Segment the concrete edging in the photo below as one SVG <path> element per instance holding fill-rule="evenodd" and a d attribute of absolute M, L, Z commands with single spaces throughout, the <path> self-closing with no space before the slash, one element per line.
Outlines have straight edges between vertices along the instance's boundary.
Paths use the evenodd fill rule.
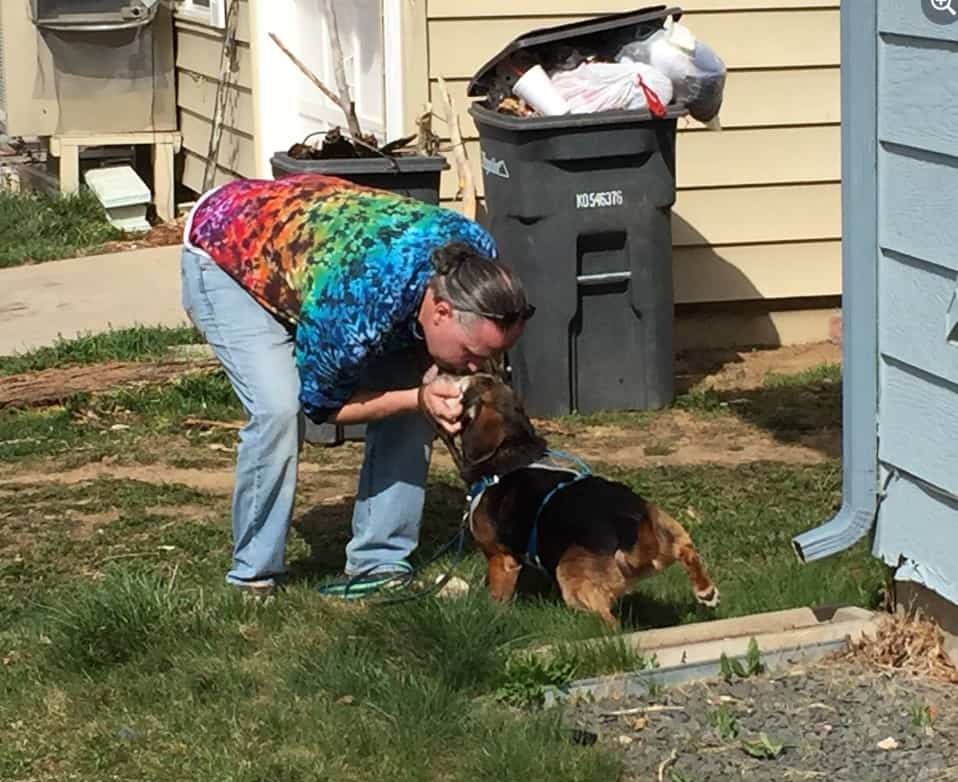
<path fill-rule="evenodd" d="M 758 645 L 762 663 L 768 671 L 775 672 L 819 659 L 865 637 L 875 638 L 882 614 L 855 607 L 842 607 L 835 610 L 796 609 L 628 634 L 614 639 L 624 642 L 629 648 L 656 659 L 658 667 L 630 673 L 580 680 L 561 688 L 551 688 L 544 693 L 546 707 L 587 698 L 613 698 L 646 693 L 651 684 L 672 686 L 715 677 L 721 673 L 721 655 L 744 662 L 752 638 Z M 608 643 L 610 639 L 593 639 L 573 646 Z M 548 657 L 553 648 L 548 646 L 534 653 Z"/>

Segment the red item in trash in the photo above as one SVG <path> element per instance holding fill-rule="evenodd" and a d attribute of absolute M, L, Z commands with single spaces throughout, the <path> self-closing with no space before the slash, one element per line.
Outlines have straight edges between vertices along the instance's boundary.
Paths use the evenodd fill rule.
<path fill-rule="evenodd" d="M 637 79 L 638 85 L 642 90 L 646 100 L 650 113 L 654 116 L 660 118 L 665 117 L 667 113 L 666 109 L 654 91 L 646 85 L 641 75 L 637 75 Z"/>

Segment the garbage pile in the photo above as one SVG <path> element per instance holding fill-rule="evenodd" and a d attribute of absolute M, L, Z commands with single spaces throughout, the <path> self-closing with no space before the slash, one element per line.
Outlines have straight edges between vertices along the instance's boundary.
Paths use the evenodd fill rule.
<path fill-rule="evenodd" d="M 685 26 L 667 17 L 660 27 L 641 37 L 633 39 L 637 30 L 616 30 L 614 34 L 529 49 L 520 49 L 498 63 L 489 84 L 488 107 L 502 113 L 523 117 L 594 113 L 621 110 L 646 110 L 654 117 L 666 117 L 671 106 L 685 108 L 693 118 L 714 126 L 721 106 L 726 78 L 726 67 L 718 55 Z"/>

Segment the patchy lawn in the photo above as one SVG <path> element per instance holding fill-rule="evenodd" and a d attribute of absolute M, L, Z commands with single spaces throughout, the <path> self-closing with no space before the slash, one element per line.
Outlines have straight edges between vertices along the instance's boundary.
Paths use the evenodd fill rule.
<path fill-rule="evenodd" d="M 470 545 L 457 572 L 473 586 L 467 596 L 453 600 L 428 599 L 390 607 L 336 603 L 320 598 L 312 587 L 342 568 L 361 445 L 304 449 L 299 507 L 288 549 L 293 583 L 279 598 L 260 605 L 233 594 L 222 582 L 230 557 L 229 496 L 240 409 L 222 372 L 199 371 L 170 380 L 71 396 L 60 404 L 0 410 L 0 525 L 0 779 L 85 780 L 166 777 L 187 780 L 406 780 L 445 779 L 611 780 L 620 776 L 624 759 L 604 746 L 579 746 L 556 714 L 516 708 L 533 704 L 544 686 L 588 675 L 649 665 L 613 641 L 586 658 L 568 648 L 546 665 L 515 654 L 528 646 L 576 641 L 602 633 L 598 620 L 565 609 L 550 586 L 533 573 L 523 577 L 520 598 L 506 607 L 491 604 L 482 586 L 483 561 Z M 722 606 L 714 612 L 697 605 L 679 568 L 644 583 L 618 607 L 625 628 L 645 628 L 810 604 L 839 602 L 874 607 L 881 601 L 882 572 L 865 543 L 828 560 L 800 566 L 790 548 L 790 537 L 831 517 L 840 503 L 840 466 L 827 445 L 840 436 L 840 387 L 832 370 L 821 369 L 799 379 L 768 378 L 739 390 L 698 384 L 682 397 L 676 409 L 654 413 L 577 417 L 540 423 L 553 444 L 584 455 L 598 472 L 623 480 L 674 513 L 690 531 L 723 595 Z M 140 333 L 61 344 L 54 352 L 20 357 L 19 371 L 92 361 L 155 357 L 192 335 Z M 430 481 L 420 555 L 426 559 L 458 529 L 464 493 L 444 454 L 437 452 Z"/>

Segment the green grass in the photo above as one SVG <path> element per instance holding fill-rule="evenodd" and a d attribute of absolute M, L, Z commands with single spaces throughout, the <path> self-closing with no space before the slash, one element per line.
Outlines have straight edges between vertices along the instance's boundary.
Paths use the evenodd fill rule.
<path fill-rule="evenodd" d="M 231 553 L 228 497 L 173 484 L 103 478 L 71 484 L 0 486 L 0 780 L 106 780 L 111 779 L 258 780 L 612 780 L 620 777 L 618 755 L 601 742 L 591 748 L 574 744 L 555 712 L 538 710 L 544 688 L 587 676 L 650 666 L 591 617 L 565 608 L 551 585 L 533 572 L 522 573 L 518 598 L 506 607 L 491 603 L 483 587 L 484 561 L 471 544 L 457 570 L 474 588 L 458 600 L 428 599 L 386 608 L 323 601 L 312 586 L 341 570 L 350 529 L 351 502 L 300 509 L 287 545 L 292 583 L 278 598 L 264 604 L 245 601 L 222 584 Z M 706 465 L 636 469 L 593 463 L 595 471 L 623 481 L 673 514 L 688 529 L 723 597 L 718 610 L 697 605 L 678 565 L 643 583 L 617 607 L 625 631 L 822 603 L 879 606 L 884 574 L 865 541 L 835 557 L 802 566 L 791 551 L 791 537 L 828 519 L 840 504 L 840 464 L 832 461 L 808 466 L 756 463 L 733 467 Z M 201 464 L 211 442 L 234 442 L 233 431 L 205 437 L 183 430 L 183 418 L 234 419 L 243 415 L 222 372 L 211 371 L 164 384 L 73 398 L 61 407 L 0 413 L 0 461 L 46 465 L 51 470 L 108 456 L 137 463 L 172 459 L 171 443 Z M 426 558 L 458 529 L 464 490 L 455 476 L 439 471 L 430 480 L 419 556 Z M 835 405 L 834 384 L 796 385 L 775 381 L 753 398 L 757 410 L 822 391 L 821 406 Z M 644 426 L 653 414 L 571 417 L 566 424 Z M 706 415 L 732 414 L 721 397 L 685 397 L 688 408 Z M 716 713 L 713 728 L 731 742 L 736 732 L 733 718 Z M 342 458 L 342 451 L 313 450 L 311 460 Z M 547 660 L 529 653 L 544 644 L 555 650 Z M 924 723 L 924 712 L 914 707 L 913 723 Z M 574 644 L 601 635 L 602 644 Z"/>
<path fill-rule="evenodd" d="M 100 203 L 91 192 L 85 190 L 75 196 L 54 196 L 30 193 L 0 193 L 0 235 L 3 239 L 0 249 L 0 268 L 71 257 L 109 241 L 123 238 L 124 234 L 109 224 Z"/>
<path fill-rule="evenodd" d="M 70 398 L 61 406 L 0 411 L 0 463 L 66 457 L 71 464 L 82 464 L 109 456 L 126 456 L 148 462 L 155 461 L 160 454 L 156 452 L 156 435 L 180 436 L 185 445 L 199 443 L 200 431 L 184 429 L 183 420 L 191 417 L 222 420 L 234 420 L 243 417 L 242 409 L 223 371 L 187 374 L 161 385 L 133 386 L 98 395 L 79 394 Z M 203 439 L 204 444 L 233 443 L 236 432 L 221 431 Z"/>
<path fill-rule="evenodd" d="M 61 337 L 51 346 L 19 354 L 0 357 L 0 376 L 75 365 L 92 364 L 110 361 L 152 361 L 164 358 L 172 347 L 199 343 L 203 340 L 194 329 L 187 327 L 174 328 L 138 326 L 68 339 Z"/>
<path fill-rule="evenodd" d="M 841 384 L 842 380 L 841 364 L 824 364 L 796 373 L 789 374 L 777 373 L 769 373 L 764 380 L 764 386 L 768 388 L 804 386 L 817 386 L 831 384 Z"/>
<path fill-rule="evenodd" d="M 465 598 L 448 601 L 429 599 L 387 608 L 324 601 L 311 585 L 341 568 L 349 526 L 349 504 L 323 508 L 308 527 L 299 518 L 288 545 L 294 583 L 266 605 L 244 601 L 221 584 L 230 556 L 228 499 L 174 485 L 103 479 L 69 486 L 32 485 L 2 490 L 5 535 L 0 544 L 0 719 L 0 779 L 172 778 L 190 780 L 340 779 L 345 780 L 522 779 L 616 780 L 617 756 L 606 748 L 575 746 L 552 713 L 535 710 L 544 687 L 595 674 L 648 665 L 613 639 L 597 647 L 571 648 L 570 643 L 604 634 L 600 620 L 567 609 L 548 586 L 533 578 L 522 580 L 519 598 L 507 607 L 492 604 L 481 585 L 485 563 L 471 546 L 458 572 L 475 586 Z M 723 596 L 717 612 L 698 606 L 679 567 L 647 581 L 619 607 L 626 630 L 828 602 L 876 606 L 883 578 L 865 543 L 825 561 L 800 566 L 789 548 L 790 536 L 828 518 L 840 498 L 838 464 L 803 467 L 759 463 L 735 468 L 700 466 L 631 470 L 597 466 L 654 498 L 687 526 Z M 463 490 L 451 476 L 439 473 L 428 490 L 421 555 L 426 557 L 457 528 Z M 558 645 L 550 662 L 535 661 L 524 650 L 544 644 Z M 179 509 L 188 505 L 205 510 L 183 519 Z M 114 512 L 92 522 L 81 514 Z"/>

